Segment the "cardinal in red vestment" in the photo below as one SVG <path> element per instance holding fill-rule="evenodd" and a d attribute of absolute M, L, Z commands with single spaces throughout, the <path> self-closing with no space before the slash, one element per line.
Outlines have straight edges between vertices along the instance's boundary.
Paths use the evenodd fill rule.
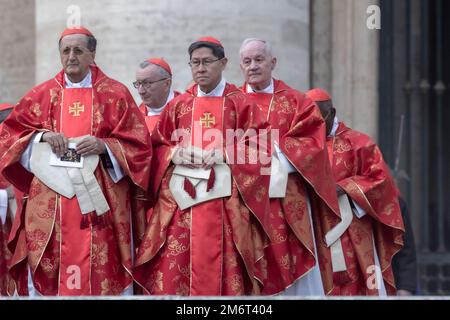
<path fill-rule="evenodd" d="M 174 98 L 181 94 L 177 91 L 171 89 L 172 81 L 172 71 L 169 64 L 162 58 L 149 58 L 141 63 L 136 73 L 136 80 L 133 84 L 137 90 L 143 102 L 139 105 L 139 109 L 145 117 L 146 123 L 150 134 L 152 132 L 162 112 L 167 104 Z"/>
<path fill-rule="evenodd" d="M 154 157 L 150 190 L 155 194 L 155 204 L 137 258 L 134 275 L 147 294 L 194 295 L 240 295 L 259 294 L 262 284 L 256 273 L 256 264 L 263 254 L 263 248 L 268 242 L 267 217 L 269 212 L 268 189 L 269 175 L 260 175 L 265 166 L 262 162 L 250 163 L 249 158 L 257 149 L 245 147 L 242 155 L 237 145 L 251 145 L 252 139 L 267 136 L 268 126 L 257 106 L 248 102 L 238 88 L 226 82 L 221 76 L 227 62 L 221 42 L 212 37 L 204 37 L 194 42 L 189 48 L 190 64 L 195 85 L 186 92 L 169 102 L 152 134 Z M 239 132 L 244 133 L 230 138 L 227 134 Z M 186 144 L 178 146 L 179 136 Z M 235 160 L 241 154 L 242 163 Z M 249 132 L 255 132 L 251 138 Z M 223 139 L 224 143 L 216 143 Z"/>
<path fill-rule="evenodd" d="M 94 63 L 97 41 L 89 30 L 81 27 L 65 29 L 59 40 L 59 49 L 63 70 L 53 78 L 34 88 L 21 99 L 2 127 L 0 146 L 2 157 L 0 171 L 8 181 L 25 193 L 23 210 L 16 215 L 9 239 L 9 247 L 13 255 L 10 264 L 10 273 L 15 280 L 19 294 L 62 295 L 114 295 L 132 293 L 132 274 L 133 244 L 138 241 L 139 231 L 131 229 L 132 222 L 135 227 L 141 226 L 134 221 L 145 221 L 145 217 L 136 217 L 130 209 L 130 188 L 135 185 L 146 191 L 149 178 L 151 158 L 151 144 L 145 122 L 130 93 L 124 85 L 106 76 Z M 46 167 L 53 156 L 58 166 Z"/>
<path fill-rule="evenodd" d="M 277 62 L 269 43 L 263 39 L 250 38 L 243 41 L 240 51 L 240 66 L 246 81 L 242 88 L 249 98 L 256 102 L 271 125 L 271 135 L 277 137 L 272 158 L 271 185 L 270 203 L 271 207 L 270 224 L 272 242 L 265 250 L 265 257 L 259 261 L 259 269 L 264 282 L 263 293 L 305 296 L 321 296 L 332 290 L 332 280 L 328 278 L 322 281 L 319 265 L 320 259 L 315 242 L 323 242 L 324 234 L 340 221 L 339 209 L 325 143 L 325 124 L 315 103 L 302 93 L 290 87 L 282 81 L 273 78 L 272 74 Z M 316 227 L 312 220 L 322 220 Z"/>
<path fill-rule="evenodd" d="M 338 195 L 348 195 L 352 209 L 352 218 L 347 230 L 340 236 L 349 277 L 346 281 L 335 281 L 332 295 L 396 295 L 396 290 L 392 267 L 392 257 L 403 247 L 403 239 L 404 227 L 398 200 L 398 191 L 380 150 L 374 141 L 367 135 L 347 127 L 343 122 L 339 122 L 329 94 L 321 89 L 312 89 L 306 94 L 317 103 L 326 122 L 327 128 L 327 147 L 334 178 L 336 182 Z M 323 255 L 330 255 L 329 250 L 323 246 L 321 251 Z M 330 273 L 330 267 L 324 269 L 324 273 Z"/>
<path fill-rule="evenodd" d="M 143 115 L 150 135 L 157 123 L 163 110 L 169 101 L 181 94 L 177 91 L 172 90 L 172 71 L 170 65 L 162 58 L 149 58 L 142 62 L 136 72 L 136 80 L 133 84 L 137 90 L 142 100 L 139 109 Z M 134 193 L 135 200 L 132 204 L 135 211 L 145 210 L 146 214 L 146 218 L 149 218 L 153 210 L 152 197 L 137 188 Z"/>

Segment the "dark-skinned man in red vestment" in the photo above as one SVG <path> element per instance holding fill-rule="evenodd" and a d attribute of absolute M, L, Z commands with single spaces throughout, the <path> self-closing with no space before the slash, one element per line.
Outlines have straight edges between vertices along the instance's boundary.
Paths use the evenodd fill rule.
<path fill-rule="evenodd" d="M 327 136 L 326 140 L 330 162 L 337 187 L 339 197 L 348 197 L 350 205 L 348 226 L 340 238 L 344 253 L 344 261 L 346 265 L 349 277 L 348 281 L 342 282 L 335 281 L 333 295 L 374 295 L 378 296 L 395 295 L 396 290 L 392 266 L 392 257 L 403 247 L 403 238 L 404 228 L 398 198 L 398 191 L 380 150 L 374 141 L 367 135 L 347 127 L 344 123 L 338 121 L 331 97 L 325 90 L 317 88 L 307 92 L 308 96 L 318 104 L 327 127 Z M 324 255 L 329 254 L 328 249 L 322 246 L 321 251 Z"/>

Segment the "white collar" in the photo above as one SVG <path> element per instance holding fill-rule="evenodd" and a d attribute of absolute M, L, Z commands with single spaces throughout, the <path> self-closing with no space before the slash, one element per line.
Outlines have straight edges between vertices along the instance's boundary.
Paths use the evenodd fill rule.
<path fill-rule="evenodd" d="M 68 74 L 64 74 L 65 80 L 65 87 L 68 88 L 92 88 L 92 76 L 91 71 L 89 68 L 89 72 L 81 82 L 75 83 L 71 82 L 67 75 Z"/>
<path fill-rule="evenodd" d="M 273 94 L 274 92 L 274 82 L 272 78 L 271 79 L 270 83 L 265 89 L 259 90 L 254 89 L 248 84 L 247 83 L 247 89 L 246 87 L 247 93 L 264 93 Z"/>
<path fill-rule="evenodd" d="M 169 94 L 166 101 L 161 108 L 153 108 L 146 106 L 147 110 L 147 115 L 149 116 L 153 116 L 160 115 L 164 109 L 167 104 L 174 98 L 174 93 L 170 88 Z"/>
<path fill-rule="evenodd" d="M 335 116 L 333 122 L 333 124 L 332 129 L 329 135 L 327 136 L 330 137 L 334 137 L 336 134 L 336 132 L 339 126 L 339 121 L 337 117 L 338 116 Z"/>
<path fill-rule="evenodd" d="M 200 88 L 200 86 L 198 86 L 197 98 L 198 97 L 218 97 L 223 96 L 223 93 L 225 89 L 226 84 L 226 80 L 223 78 L 222 78 L 218 85 L 212 91 L 208 93 L 203 92 Z"/>

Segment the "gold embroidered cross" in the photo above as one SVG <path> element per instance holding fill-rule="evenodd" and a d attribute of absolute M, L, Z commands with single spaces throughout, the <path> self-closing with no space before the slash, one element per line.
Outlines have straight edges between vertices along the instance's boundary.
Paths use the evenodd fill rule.
<path fill-rule="evenodd" d="M 210 115 L 212 114 L 206 111 L 200 119 L 201 124 L 204 125 L 205 128 L 211 128 L 211 125 L 215 125 L 216 124 L 215 117 Z"/>
<path fill-rule="evenodd" d="M 81 114 L 79 113 L 84 112 L 84 105 L 80 105 L 80 102 L 74 102 L 72 106 L 69 107 L 69 113 L 73 114 L 71 115 L 75 117 L 81 116 L 79 115 Z"/>

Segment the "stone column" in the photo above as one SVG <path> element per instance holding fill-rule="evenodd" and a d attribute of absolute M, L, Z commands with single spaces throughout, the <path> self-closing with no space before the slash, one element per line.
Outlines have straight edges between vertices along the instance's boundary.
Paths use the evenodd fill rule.
<path fill-rule="evenodd" d="M 34 86 L 35 80 L 35 10 L 34 1 L 24 0 L 8 1 L 10 0 L 0 0 L 0 46 L 2 53 L 2 57 L 0 60 L 0 103 L 10 103 L 14 104 L 29 90 Z"/>
<path fill-rule="evenodd" d="M 89 28 L 98 38 L 97 64 L 109 75 L 126 84 L 139 103 L 138 92 L 131 86 L 138 63 L 150 56 L 165 57 L 173 69 L 175 89 L 183 91 L 191 78 L 187 50 L 190 43 L 200 36 L 214 36 L 221 40 L 224 45 L 229 61 L 224 74 L 227 81 L 240 85 L 243 81 L 239 66 L 239 48 L 242 41 L 249 37 L 261 37 L 271 42 L 278 57 L 278 64 L 275 74 L 297 89 L 306 90 L 309 86 L 309 0 L 292 0 L 269 1 L 251 0 L 247 1 L 235 0 L 220 0 L 216 1 L 190 0 L 136 0 L 132 2 L 119 1 L 63 0 L 36 0 L 36 13 L 37 57 L 36 74 L 38 82 L 44 81 L 55 74 L 60 68 L 57 46 L 58 36 L 64 28 L 68 17 L 67 8 L 72 4 L 78 5 L 81 10 L 81 24 Z"/>
<path fill-rule="evenodd" d="M 332 30 L 331 8 L 331 4 L 330 0 L 312 0 L 311 5 L 311 58 L 310 62 L 311 74 L 311 86 L 321 88 L 331 93 L 332 87 L 332 71 L 331 58 L 332 54 L 331 50 Z"/>
<path fill-rule="evenodd" d="M 368 134 L 376 140 L 378 125 L 378 65 L 379 31 L 368 29 L 366 23 L 369 16 L 366 12 L 368 6 L 378 4 L 377 0 L 334 0 L 328 1 L 312 0 L 313 27 L 312 40 L 313 44 L 312 61 L 313 67 L 312 82 L 313 86 L 322 86 L 330 91 L 339 117 L 353 128 Z"/>

